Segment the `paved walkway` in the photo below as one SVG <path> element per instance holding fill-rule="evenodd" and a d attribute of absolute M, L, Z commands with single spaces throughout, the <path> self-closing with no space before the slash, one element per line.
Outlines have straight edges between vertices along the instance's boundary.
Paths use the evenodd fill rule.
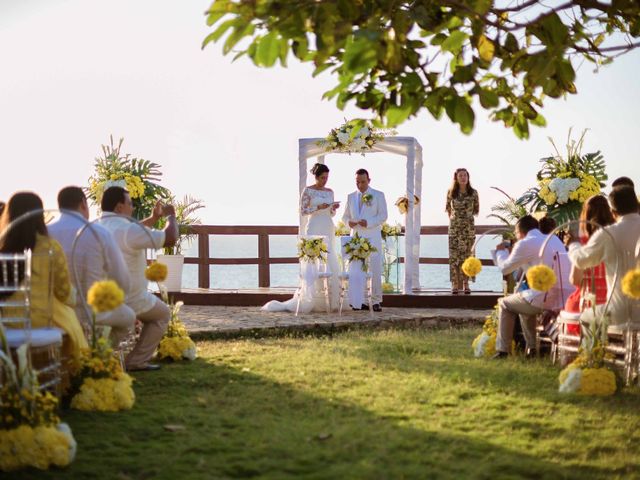
<path fill-rule="evenodd" d="M 361 311 L 345 311 L 341 317 L 337 314 L 315 313 L 297 316 L 288 312 L 263 312 L 257 307 L 202 306 L 184 305 L 181 311 L 181 318 L 193 338 L 224 338 L 228 337 L 277 335 L 287 333 L 328 333 L 343 329 L 361 327 L 411 327 L 444 328 L 469 324 L 482 324 L 490 310 L 386 308 L 371 317 L 369 312 Z"/>

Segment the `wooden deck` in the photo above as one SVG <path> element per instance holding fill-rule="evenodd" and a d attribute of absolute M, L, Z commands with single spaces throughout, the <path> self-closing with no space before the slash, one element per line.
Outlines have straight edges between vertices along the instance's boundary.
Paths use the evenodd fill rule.
<path fill-rule="evenodd" d="M 294 288 L 272 288 L 241 289 L 184 289 L 179 292 L 173 292 L 169 295 L 176 301 L 182 300 L 186 305 L 217 306 L 260 306 L 271 300 L 283 301 L 291 298 L 294 292 Z M 478 291 L 468 295 L 461 294 L 453 295 L 448 291 L 442 290 L 420 290 L 411 295 L 397 294 L 384 294 L 383 299 L 383 307 L 427 308 L 484 309 L 491 309 L 496 304 L 498 299 L 502 294 L 498 292 Z"/>

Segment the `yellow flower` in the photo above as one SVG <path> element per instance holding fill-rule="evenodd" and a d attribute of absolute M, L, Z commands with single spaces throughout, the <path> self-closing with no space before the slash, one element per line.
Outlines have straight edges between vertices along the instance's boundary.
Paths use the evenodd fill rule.
<path fill-rule="evenodd" d="M 474 257 L 468 257 L 463 263 L 461 268 L 464 274 L 469 277 L 474 277 L 478 275 L 482 270 L 482 266 L 481 262 L 478 258 Z"/>
<path fill-rule="evenodd" d="M 545 292 L 552 288 L 556 281 L 556 276 L 552 269 L 546 265 L 542 264 L 539 264 L 528 269 L 526 277 L 529 287 L 535 290 Z"/>
<path fill-rule="evenodd" d="M 585 368 L 582 375 L 580 388 L 577 393 L 581 395 L 598 396 L 606 396 L 613 395 L 616 391 L 617 387 L 616 383 L 615 374 L 607 368 Z"/>
<path fill-rule="evenodd" d="M 132 382 L 132 378 L 126 373 L 120 373 L 117 379 L 111 378 L 102 378 L 98 379 L 87 377 L 81 385 L 80 391 L 72 398 L 71 407 L 79 410 L 90 411 L 118 411 L 132 408 L 135 400 L 135 395 L 131 386 Z"/>
<path fill-rule="evenodd" d="M 99 313 L 113 310 L 122 304 L 124 300 L 124 292 L 115 281 L 111 280 L 95 282 L 88 291 L 87 299 L 87 303 L 92 306 L 94 312 Z"/>
<path fill-rule="evenodd" d="M 193 359 L 188 355 L 192 350 L 195 354 L 195 344 L 188 336 L 177 336 L 169 337 L 165 336 L 161 341 L 157 351 L 159 358 L 171 358 L 175 361 L 183 359 Z"/>
<path fill-rule="evenodd" d="M 640 269 L 636 268 L 627 272 L 622 280 L 622 290 L 624 294 L 631 298 L 636 300 L 640 299 Z"/>
<path fill-rule="evenodd" d="M 0 431 L 0 471 L 10 471 L 28 467 L 33 467 L 44 470 L 53 465 L 61 467 L 68 465 L 73 459 L 73 450 L 75 443 L 69 430 L 67 435 L 53 426 L 43 426 L 33 427 L 26 425 L 22 425 L 14 429 Z"/>
<path fill-rule="evenodd" d="M 154 262 L 146 268 L 145 273 L 145 277 L 150 281 L 161 282 L 165 280 L 167 276 L 168 272 L 167 266 L 165 264 L 158 262 Z"/>

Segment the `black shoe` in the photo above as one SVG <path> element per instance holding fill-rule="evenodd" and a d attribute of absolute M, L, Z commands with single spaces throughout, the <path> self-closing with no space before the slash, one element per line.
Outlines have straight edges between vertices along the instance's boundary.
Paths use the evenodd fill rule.
<path fill-rule="evenodd" d="M 492 360 L 503 359 L 508 357 L 508 353 L 507 352 L 497 351 L 491 358 Z"/>
<path fill-rule="evenodd" d="M 361 310 L 365 310 L 367 311 L 369 310 L 369 306 L 364 304 L 361 306 Z"/>
<path fill-rule="evenodd" d="M 376 312 L 381 312 L 382 310 L 382 308 L 380 304 L 374 304 L 373 307 L 373 311 Z"/>
<path fill-rule="evenodd" d="M 528 359 L 534 359 L 538 356 L 537 355 L 536 349 L 532 348 L 528 348 L 525 354 L 525 358 Z"/>
<path fill-rule="evenodd" d="M 362 310 L 360 308 L 356 308 L 352 306 L 353 307 L 351 307 L 353 311 L 358 311 Z"/>
<path fill-rule="evenodd" d="M 127 367 L 126 370 L 129 371 L 156 371 L 161 369 L 162 365 L 149 363 L 144 365 Z"/>

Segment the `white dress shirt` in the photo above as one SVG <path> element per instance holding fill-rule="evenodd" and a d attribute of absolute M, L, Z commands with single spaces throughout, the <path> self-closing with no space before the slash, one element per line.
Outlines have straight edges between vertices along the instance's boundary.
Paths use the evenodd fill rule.
<path fill-rule="evenodd" d="M 138 223 L 134 223 L 120 216 L 104 212 L 99 222 L 112 233 L 122 253 L 128 268 L 131 286 L 125 301 L 137 314 L 145 313 L 155 305 L 155 296 L 148 291 L 148 282 L 145 276 L 145 270 L 147 266 L 145 249 L 161 249 L 165 242 L 165 231 L 150 229 Z"/>
<path fill-rule="evenodd" d="M 49 235 L 60 243 L 66 256 L 72 283 L 75 287 L 81 289 L 86 302 L 87 292 L 94 282 L 109 279 L 114 280 L 127 293 L 130 287 L 129 273 L 121 252 L 113 237 L 109 231 L 100 225 L 93 223 L 85 228 L 77 241 L 72 263 L 72 248 L 78 232 L 87 224 L 84 218 L 78 214 L 70 212 L 63 212 L 60 218 L 47 226 Z M 89 320 L 90 311 L 87 306 L 78 304 L 76 309 L 76 313 L 81 321 Z"/>
<path fill-rule="evenodd" d="M 524 290 L 520 293 L 525 300 L 537 308 L 557 310 L 563 307 L 565 300 L 575 288 L 569 283 L 570 265 L 564 245 L 556 235 L 552 235 L 548 242 L 542 257 L 540 255 L 540 251 L 547 237 L 537 229 L 533 229 L 522 239 L 516 242 L 511 253 L 506 250 L 491 251 L 494 262 L 500 270 L 502 275 L 507 275 L 519 269 L 525 272 L 531 267 L 542 263 L 552 268 L 558 277 L 556 284 L 547 292 L 542 292 L 531 289 Z M 559 261 L 553 260 L 558 252 Z"/>

